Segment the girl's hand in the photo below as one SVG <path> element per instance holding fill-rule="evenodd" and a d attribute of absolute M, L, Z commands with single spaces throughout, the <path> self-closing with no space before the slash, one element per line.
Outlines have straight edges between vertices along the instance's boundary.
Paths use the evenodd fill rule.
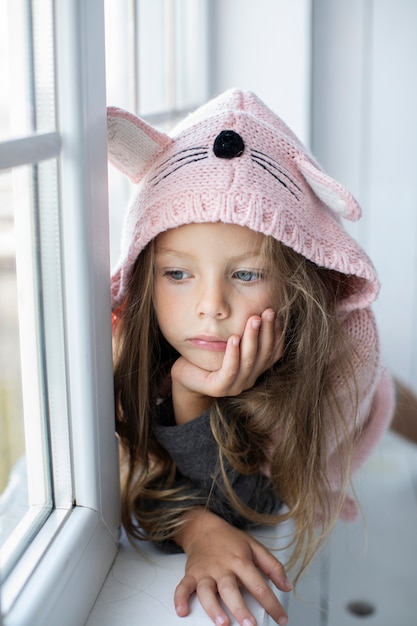
<path fill-rule="evenodd" d="M 239 587 L 244 586 L 278 624 L 285 625 L 288 619 L 285 611 L 265 579 L 269 578 L 281 591 L 289 591 L 293 588 L 288 581 L 283 566 L 264 546 L 249 535 L 235 528 L 210 511 L 201 509 L 190 513 L 186 524 L 176 537 L 177 542 L 182 546 L 188 556 L 185 575 L 176 588 L 174 599 L 177 615 L 182 616 L 189 615 L 189 601 L 192 594 L 196 592 L 202 607 L 217 626 L 228 626 L 231 620 L 220 603 L 220 599 L 241 626 L 256 626 L 256 620 L 247 607 Z"/>
<path fill-rule="evenodd" d="M 174 364 L 171 371 L 174 409 L 177 421 L 186 421 L 193 418 L 211 405 L 209 399 L 213 398 L 239 395 L 243 391 L 253 386 L 260 375 L 270 367 L 282 356 L 283 348 L 282 330 L 277 327 L 274 310 L 266 309 L 261 316 L 253 315 L 247 321 L 242 338 L 236 335 L 229 336 L 221 368 L 215 371 L 207 371 L 191 363 L 182 356 Z"/>

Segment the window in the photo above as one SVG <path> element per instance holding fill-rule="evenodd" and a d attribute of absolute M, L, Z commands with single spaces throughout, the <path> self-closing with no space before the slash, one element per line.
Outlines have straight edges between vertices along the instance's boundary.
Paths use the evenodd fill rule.
<path fill-rule="evenodd" d="M 210 82 L 209 46 L 213 6 L 208 0 L 105 0 L 106 28 L 107 103 L 135 113 L 166 132 L 180 119 L 208 99 L 211 87 Z M 123 213 L 132 190 L 126 178 L 111 167 L 109 171 L 111 253 L 112 263 L 116 262 L 119 250 L 119 242 Z"/>
<path fill-rule="evenodd" d="M 44 328 L 51 297 L 42 290 L 42 257 L 50 254 L 43 227 L 55 229 L 55 224 L 45 224 L 46 220 L 44 205 L 56 206 L 56 161 L 35 162 L 24 165 L 22 138 L 20 154 L 10 159 L 9 165 L 21 166 L 2 173 L 2 233 L 5 245 L 1 269 L 1 281 L 8 295 L 7 306 L 2 308 L 2 333 L 9 341 L 2 341 L 2 429 L 6 433 L 7 451 L 2 464 L 2 488 L 6 490 L 2 498 L 1 558 L 3 576 L 8 573 L 24 548 L 31 540 L 52 510 L 52 483 L 48 465 L 48 404 L 45 394 L 46 371 L 40 365 L 40 359 L 46 358 Z M 44 3 L 42 14 L 45 26 L 42 38 L 39 42 L 39 30 L 34 28 L 29 38 L 27 31 L 29 15 L 21 3 L 17 3 L 6 13 L 8 6 L 3 3 L 2 40 L 9 63 L 12 90 L 2 89 L 4 114 L 1 134 L 12 134 L 15 127 L 21 133 L 54 129 L 53 70 L 48 49 L 52 49 L 51 6 Z M 21 24 L 15 38 L 8 38 L 8 25 Z M 56 275 L 45 284 L 55 282 L 59 271 L 59 258 L 51 259 Z M 14 472 L 11 482 L 5 482 L 12 467 Z M 50 156 L 58 153 L 58 140 Z M 16 464 L 17 459 L 24 449 L 26 455 Z M 38 72 L 41 62 L 43 66 L 42 76 Z M 16 419 L 19 427 L 13 428 Z"/>
<path fill-rule="evenodd" d="M 0 415 L 3 447 L 0 490 L 2 615 L 4 624 L 31 624 L 35 614 L 39 623 L 83 623 L 116 553 L 119 514 L 117 452 L 114 428 L 112 388 L 108 235 L 103 1 L 97 0 L 75 3 L 70 0 L 10 0 L 1 4 L 2 69 L 0 99 L 0 207 L 2 250 L 0 264 L 1 308 Z"/>
<path fill-rule="evenodd" d="M 0 439 L 2 447 L 0 471 L 0 506 L 1 612 L 4 625 L 58 623 L 62 626 L 84 623 L 116 553 L 119 521 L 118 455 L 114 429 L 111 355 L 106 136 L 106 87 L 105 56 L 107 61 L 107 103 L 133 110 L 164 129 L 207 99 L 209 87 L 208 50 L 209 0 L 6 0 L 0 3 L 0 208 L 0 286 L 3 300 L 0 312 Z M 125 180 L 115 171 L 110 172 L 112 263 L 117 255 L 120 221 L 130 190 Z M 104 41 L 105 10 L 107 26 L 106 49 Z"/>

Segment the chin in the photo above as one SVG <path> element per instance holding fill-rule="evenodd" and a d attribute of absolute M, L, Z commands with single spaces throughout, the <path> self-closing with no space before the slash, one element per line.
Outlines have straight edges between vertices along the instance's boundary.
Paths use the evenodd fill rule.
<path fill-rule="evenodd" d="M 224 353 L 218 354 L 206 354 L 201 358 L 196 358 L 192 360 L 193 364 L 200 368 L 210 372 L 218 371 L 222 367 L 223 361 Z"/>

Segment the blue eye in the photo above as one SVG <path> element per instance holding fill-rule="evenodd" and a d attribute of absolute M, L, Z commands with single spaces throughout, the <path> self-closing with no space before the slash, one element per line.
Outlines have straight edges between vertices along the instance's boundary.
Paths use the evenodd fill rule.
<path fill-rule="evenodd" d="M 164 276 L 166 276 L 170 279 L 174 281 L 180 281 L 185 279 L 189 277 L 189 275 L 186 271 L 182 270 L 168 270 L 164 272 Z"/>
<path fill-rule="evenodd" d="M 263 273 L 259 271 L 247 270 L 239 270 L 234 273 L 234 277 L 243 282 L 253 282 L 258 280 L 262 278 L 263 277 Z"/>

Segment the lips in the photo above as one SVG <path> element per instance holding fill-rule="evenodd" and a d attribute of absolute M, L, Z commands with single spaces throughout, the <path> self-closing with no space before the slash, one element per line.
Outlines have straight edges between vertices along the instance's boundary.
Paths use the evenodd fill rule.
<path fill-rule="evenodd" d="M 217 352 L 223 352 L 226 350 L 226 346 L 227 342 L 215 336 L 206 336 L 205 335 L 201 336 L 193 337 L 188 340 L 191 344 L 200 349 Z"/>

